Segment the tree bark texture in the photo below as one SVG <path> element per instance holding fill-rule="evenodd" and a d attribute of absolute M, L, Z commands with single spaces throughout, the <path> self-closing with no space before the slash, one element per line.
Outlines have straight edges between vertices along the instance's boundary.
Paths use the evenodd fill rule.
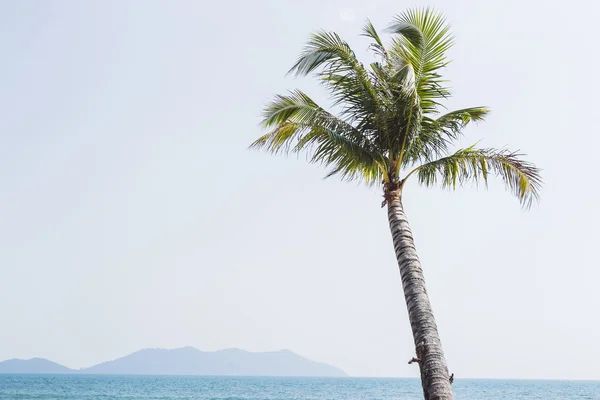
<path fill-rule="evenodd" d="M 422 268 L 415 248 L 413 236 L 399 196 L 388 201 L 388 217 L 395 251 L 398 263 L 416 351 L 416 358 L 420 368 L 422 386 L 425 400 L 452 400 L 453 396 L 448 369 L 429 299 L 426 290 Z"/>

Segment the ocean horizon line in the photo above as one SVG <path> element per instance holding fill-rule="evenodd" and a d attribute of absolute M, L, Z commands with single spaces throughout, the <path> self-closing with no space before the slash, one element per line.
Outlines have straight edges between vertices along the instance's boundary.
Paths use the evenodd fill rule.
<path fill-rule="evenodd" d="M 237 375 L 231 374 L 225 375 L 197 374 L 163 374 L 109 373 L 100 373 L 86 372 L 83 370 L 74 370 L 60 373 L 42 373 L 28 372 L 12 373 L 0 372 L 0 375 L 50 376 L 78 375 L 95 376 L 93 377 L 106 376 L 141 377 L 177 377 L 220 378 L 227 379 L 232 378 L 255 379 L 308 379 L 331 380 L 349 379 L 380 380 L 419 380 L 419 377 L 383 376 L 355 376 L 351 375 L 345 376 L 313 376 L 257 375 Z M 560 378 L 511 378 L 461 377 L 456 377 L 454 382 L 463 381 L 495 381 L 542 382 L 546 381 L 559 382 L 588 382 L 595 383 L 600 382 L 600 379 Z"/>

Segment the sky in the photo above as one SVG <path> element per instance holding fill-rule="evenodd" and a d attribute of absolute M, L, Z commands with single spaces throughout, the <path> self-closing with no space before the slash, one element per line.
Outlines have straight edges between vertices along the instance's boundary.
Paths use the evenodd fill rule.
<path fill-rule="evenodd" d="M 169 1 L 141 0 L 73 1 L 0 1 L 0 289 L 0 359 L 43 357 L 77 369 L 146 348 L 196 347 L 204 351 L 234 347 L 254 351 L 289 349 L 314 360 L 334 364 L 354 376 L 418 376 L 417 366 L 406 364 L 415 354 L 405 304 L 380 190 L 326 178 L 323 169 L 295 157 L 271 156 L 246 148 L 262 131 L 259 125 L 261 108 L 274 94 L 298 87 L 326 105 L 326 93 L 313 79 L 285 76 L 311 32 L 321 29 L 339 32 L 363 58 L 369 44 L 359 31 L 368 17 L 382 32 L 395 15 L 412 6 L 431 5 L 448 17 L 456 39 L 445 74 L 454 90 L 448 108 L 487 105 L 493 112 L 486 122 L 467 128 L 464 143 L 518 149 L 543 170 L 544 185 L 541 203 L 528 212 L 496 181 L 486 190 L 468 187 L 456 192 L 421 188 L 413 181 L 405 188 L 404 203 L 411 223 L 450 370 L 458 377 L 600 379 L 600 308 L 598 256 L 600 190 L 596 171 L 599 136 L 593 117 L 599 108 L 596 46 L 598 2 L 577 0 L 562 5 L 541 1 L 433 1 L 429 3 L 345 0 Z"/>

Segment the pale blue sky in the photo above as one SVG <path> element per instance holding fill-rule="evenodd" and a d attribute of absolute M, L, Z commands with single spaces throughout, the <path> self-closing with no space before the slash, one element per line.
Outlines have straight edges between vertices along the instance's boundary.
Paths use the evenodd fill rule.
<path fill-rule="evenodd" d="M 294 158 L 272 157 L 245 149 L 261 132 L 258 124 L 261 107 L 273 94 L 298 86 L 324 102 L 324 92 L 312 80 L 284 77 L 311 31 L 321 28 L 339 32 L 363 55 L 368 43 L 358 33 L 367 16 L 382 30 L 395 14 L 414 4 L 392 1 L 126 1 L 0 1 L 0 82 L 0 359 L 40 356 L 77 368 L 148 347 L 194 346 L 204 350 L 237 347 L 258 351 L 288 348 L 313 359 L 330 363 L 358 376 L 417 376 L 417 367 L 406 365 L 414 350 L 390 236 L 379 190 L 323 179 L 324 171 Z M 455 95 L 449 107 L 488 105 L 494 111 L 487 122 L 469 129 L 466 144 L 482 139 L 482 145 L 521 149 L 544 170 L 543 203 L 528 213 L 496 183 L 488 191 L 469 189 L 455 193 L 409 186 L 404 196 L 451 370 L 459 377 L 599 378 L 600 329 L 597 256 L 600 194 L 597 175 L 598 128 L 592 120 L 598 108 L 596 31 L 598 3 L 579 0 L 555 5 L 544 1 L 441 1 L 430 2 L 452 22 L 457 44 L 450 54 L 454 61 L 447 70 Z"/>

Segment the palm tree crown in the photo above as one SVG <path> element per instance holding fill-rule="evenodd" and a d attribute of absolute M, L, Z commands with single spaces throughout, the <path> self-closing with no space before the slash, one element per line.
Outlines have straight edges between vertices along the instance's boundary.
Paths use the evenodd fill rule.
<path fill-rule="evenodd" d="M 348 180 L 360 179 L 369 185 L 383 183 L 386 201 L 400 194 L 407 177 L 414 176 L 425 186 L 437 184 L 453 188 L 466 181 L 487 181 L 489 174 L 499 176 L 526 208 L 539 198 L 541 182 L 539 170 L 532 164 L 520 159 L 521 155 L 507 150 L 483 149 L 472 146 L 452 152 L 451 148 L 460 137 L 465 126 L 471 122 L 483 120 L 489 111 L 486 107 L 474 107 L 443 113 L 441 101 L 451 96 L 440 72 L 447 64 L 446 52 L 454 44 L 448 25 L 442 16 L 428 9 L 408 11 L 396 17 L 388 30 L 393 36 L 386 46 L 371 23 L 367 21 L 361 33 L 372 40 L 371 49 L 378 59 L 365 68 L 348 44 L 334 32 L 320 32 L 313 34 L 290 72 L 302 76 L 314 73 L 330 93 L 334 106 L 341 109 L 337 116 L 325 110 L 299 89 L 277 97 L 265 106 L 263 124 L 269 131 L 250 146 L 274 153 L 308 152 L 310 162 L 324 164 L 330 168 L 327 176 L 337 175 Z"/>

